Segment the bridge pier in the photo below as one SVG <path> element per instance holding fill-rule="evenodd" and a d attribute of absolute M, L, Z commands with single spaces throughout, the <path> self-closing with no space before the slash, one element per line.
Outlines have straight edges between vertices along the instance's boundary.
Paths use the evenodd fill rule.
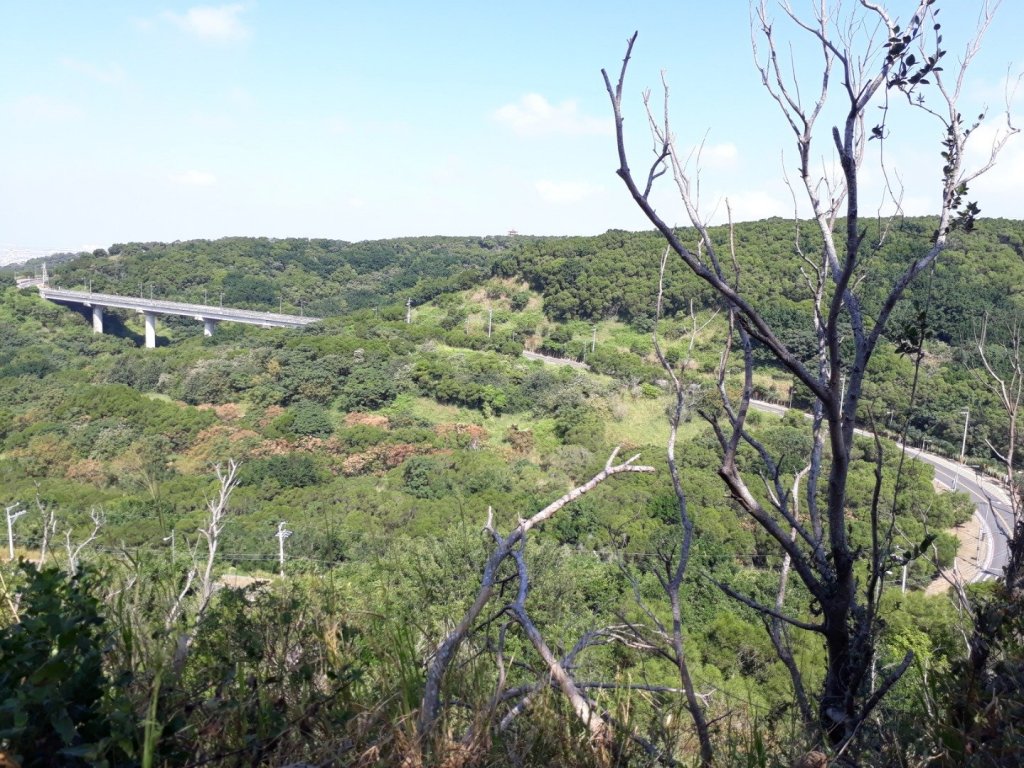
<path fill-rule="evenodd" d="M 144 312 L 145 326 L 145 348 L 156 348 L 156 317 L 155 313 L 149 312 Z"/>
<path fill-rule="evenodd" d="M 217 321 L 210 319 L 203 319 L 204 329 L 204 337 L 212 337 L 214 333 L 216 327 Z"/>
<path fill-rule="evenodd" d="M 103 307 L 98 305 L 93 305 L 92 310 L 92 320 L 93 332 L 96 334 L 103 334 Z"/>

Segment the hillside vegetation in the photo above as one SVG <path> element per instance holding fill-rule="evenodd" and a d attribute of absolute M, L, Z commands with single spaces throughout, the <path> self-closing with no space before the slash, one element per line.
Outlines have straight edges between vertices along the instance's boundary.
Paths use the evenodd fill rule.
<path fill-rule="evenodd" d="M 315 315 L 324 319 L 298 332 L 221 324 L 210 339 L 192 319 L 159 318 L 157 349 L 142 349 L 139 316 L 111 311 L 106 335 L 94 335 L 85 315 L 14 288 L 12 268 L 0 298 L 0 501 L 28 511 L 11 525 L 16 554 L 84 571 L 74 577 L 1 563 L 0 651 L 16 672 L 0 673 L 0 744 L 32 745 L 64 756 L 52 764 L 279 765 L 302 759 L 323 764 L 398 764 L 414 755 L 412 727 L 424 683 L 424 659 L 473 599 L 491 542 L 481 533 L 490 511 L 503 532 L 600 471 L 615 445 L 657 471 L 612 479 L 564 509 L 529 540 L 531 616 L 561 657 L 594 628 L 671 622 L 659 588 L 659 568 L 676 535 L 676 505 L 664 458 L 671 398 L 651 337 L 656 330 L 669 362 L 692 386 L 708 388 L 726 331 L 712 295 L 675 265 L 666 271 L 663 319 L 654 317 L 661 241 L 655 234 L 612 231 L 596 237 L 411 238 L 374 242 L 251 239 L 117 244 L 51 267 L 51 284 L 106 292 Z M 957 456 L 969 406 L 968 463 L 986 466 L 1006 439 L 1006 420 L 980 378 L 974 338 L 987 312 L 992 344 L 1006 342 L 1005 324 L 1024 312 L 1024 221 L 979 220 L 911 290 L 876 357 L 863 401 L 877 431 Z M 696 532 L 682 615 L 697 689 L 707 692 L 717 738 L 741 765 L 780 765 L 804 750 L 788 675 L 758 614 L 727 597 L 716 584 L 732 585 L 766 604 L 776 600 L 780 552 L 739 514 L 717 478 L 718 446 L 704 422 L 693 417 L 681 427 L 679 454 Z M 869 547 L 871 494 L 877 466 L 907 550 L 927 539 L 928 549 L 907 560 L 907 592 L 890 588 L 882 598 L 898 608 L 883 631 L 880 665 L 893 664 L 911 647 L 919 659 L 886 700 L 878 721 L 878 755 L 924 754 L 950 736 L 941 715 L 949 678 L 963 654 L 960 618 L 949 600 L 922 592 L 958 548 L 950 529 L 972 514 L 966 496 L 934 492 L 929 468 L 910 462 L 895 483 L 899 454 L 890 441 L 859 443 L 850 484 L 850 536 Z M 531 658 L 528 641 L 492 616 L 445 686 L 459 702 L 443 728 L 438 764 L 591 765 L 596 753 Z M 689 736 L 670 661 L 636 644 L 609 638 L 578 653 L 578 679 L 617 683 L 594 693 L 618 719 L 660 745 L 682 745 Z M 794 246 L 794 223 L 776 219 L 737 225 L 735 236 L 742 283 L 794 349 L 814 355 L 806 324 L 811 307 Z M 787 416 L 753 415 L 751 424 L 791 479 L 810 436 L 799 409 L 805 394 L 763 358 L 754 381 L 758 398 L 795 406 Z M 271 583 L 204 594 L 210 511 L 222 489 L 213 468 L 240 463 L 212 565 L 215 576 L 250 575 Z M 495 743 L 461 739 L 495 714 L 492 651 L 502 638 L 507 690 L 532 691 L 532 709 L 511 720 Z M 884 235 L 866 269 L 895 275 L 895 258 L 925 247 L 934 222 L 907 218 Z M 824 651 L 818 642 L 794 635 L 791 654 L 812 685 Z M 915 403 L 908 402 L 914 360 L 905 351 L 924 333 L 923 385 Z M 608 752 L 624 763 L 649 760 L 636 742 L 623 742 Z M 26 677 L 44 646 L 62 671 Z M 589 370 L 527 360 L 524 349 L 587 364 Z M 792 615 L 807 614 L 807 597 L 795 583 L 785 599 Z M 810 227 L 800 228 L 803 249 L 815 249 Z"/>

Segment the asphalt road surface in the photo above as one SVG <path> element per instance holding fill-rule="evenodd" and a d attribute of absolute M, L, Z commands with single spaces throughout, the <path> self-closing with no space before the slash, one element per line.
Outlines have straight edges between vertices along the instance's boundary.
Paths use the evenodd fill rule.
<path fill-rule="evenodd" d="M 995 481 L 977 473 L 969 467 L 957 463 L 943 457 L 916 449 L 908 449 L 907 456 L 931 465 L 934 469 L 936 479 L 948 488 L 968 493 L 976 507 L 976 514 L 981 522 L 981 537 L 986 546 L 986 558 L 979 566 L 975 582 L 1000 578 L 1008 559 L 1009 540 L 1013 530 L 1013 520 L 1007 493 Z M 786 413 L 787 407 L 761 401 L 751 401 L 751 406 L 759 410 L 780 415 Z M 855 431 L 862 436 L 871 436 L 869 432 L 859 429 Z"/>

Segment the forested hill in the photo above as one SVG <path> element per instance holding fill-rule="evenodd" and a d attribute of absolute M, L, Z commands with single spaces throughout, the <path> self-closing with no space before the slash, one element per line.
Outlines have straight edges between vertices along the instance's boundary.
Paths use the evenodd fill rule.
<path fill-rule="evenodd" d="M 624 322 L 641 338 L 652 330 L 659 262 L 665 246 L 657 233 L 614 231 L 587 237 L 418 237 L 354 243 L 322 239 L 231 238 L 164 243 L 128 243 L 77 255 L 60 254 L 50 270 L 54 284 L 115 293 L 143 293 L 162 298 L 339 318 L 336 322 L 310 334 L 329 334 L 356 324 L 401 321 L 409 303 L 420 315 L 416 328 L 401 332 L 419 340 L 434 338 L 453 347 L 516 353 L 525 346 L 589 362 L 599 371 L 631 381 L 656 381 L 660 376 L 646 341 L 593 345 L 593 324 Z M 971 232 L 955 231 L 934 269 L 919 277 L 889 323 L 889 341 L 874 355 L 872 381 L 865 394 L 878 414 L 907 411 L 902 383 L 909 370 L 897 350 L 923 332 L 931 340 L 926 361 L 930 382 L 910 415 L 910 437 L 954 454 L 962 431 L 957 414 L 967 405 L 976 415 L 968 446 L 981 460 L 988 456 L 985 439 L 998 438 L 1001 429 L 985 417 L 996 405 L 972 375 L 974 339 L 983 315 L 991 315 L 990 340 L 1001 344 L 1009 322 L 1024 310 L 1024 221 L 981 218 Z M 775 219 L 736 224 L 734 239 L 741 288 L 790 348 L 808 360 L 814 353 L 810 301 L 801 254 L 813 255 L 821 244 L 814 223 Z M 927 217 L 888 222 L 881 237 L 876 223 L 868 226 L 865 271 L 891 278 L 864 282 L 881 290 L 907 261 L 926 250 L 935 222 Z M 670 319 L 716 306 L 706 287 L 672 258 L 665 277 L 665 316 Z M 0 371 L 54 367 L 61 355 L 36 354 L 30 345 L 19 349 L 12 336 Z M 183 339 L 201 333 L 195 322 L 171 320 L 164 324 Z M 778 382 L 758 388 L 760 396 L 789 397 L 789 383 Z M 724 255 L 728 253 L 729 230 L 722 226 L 711 230 Z M 199 403 L 204 398 L 172 386 L 166 392 Z M 495 309 L 493 337 L 483 333 L 484 318 Z M 880 297 L 865 293 L 861 299 L 870 314 Z M 0 272 L 9 281 L 24 268 L 10 267 Z M 679 230 L 683 241 L 696 244 L 693 230 Z M 482 396 L 464 394 L 468 403 L 480 405 Z"/>
<path fill-rule="evenodd" d="M 612 231 L 596 237 L 411 238 L 359 243 L 325 240 L 228 238 L 216 241 L 118 244 L 51 265 L 52 282 L 61 286 L 319 315 L 325 319 L 298 331 L 222 323 L 211 338 L 193 318 L 160 318 L 156 348 L 145 348 L 139 313 L 111 309 L 98 336 L 86 313 L 14 287 L 15 268 L 0 272 L 0 498 L 8 514 L 8 551 L 73 570 L 78 559 L 103 577 L 62 582 L 0 559 L 1 589 L 25 592 L 21 610 L 40 634 L 57 626 L 90 633 L 85 648 L 106 648 L 103 671 L 74 661 L 75 681 L 89 676 L 90 739 L 113 755 L 146 731 L 136 718 L 158 704 L 160 765 L 192 764 L 197 754 L 247 755 L 254 744 L 283 765 L 316 754 L 318 764 L 335 764 L 325 750 L 344 736 L 347 750 L 398 765 L 405 726 L 421 700 L 425 648 L 436 648 L 473 598 L 486 557 L 485 520 L 504 532 L 599 472 L 617 445 L 656 469 L 603 484 L 530 533 L 530 615 L 563 652 L 598 627 L 673 621 L 657 594 L 667 554 L 678 550 L 679 506 L 666 470 L 667 417 L 676 403 L 652 349 L 655 325 L 666 360 L 696 393 L 714 395 L 726 325 L 703 287 L 671 261 L 666 278 L 666 318 L 653 320 L 662 240 L 655 234 Z M 972 358 L 973 325 L 988 311 L 996 321 L 1021 316 L 1024 281 L 1024 223 L 982 220 L 972 233 L 959 233 L 932 273 L 923 276 L 873 356 L 860 411 L 884 433 L 957 456 L 969 406 L 968 462 L 984 464 L 1007 439 L 1007 422 Z M 679 426 L 680 477 L 695 526 L 680 613 L 694 680 L 709 697 L 708 716 L 752 740 L 751 751 L 785 751 L 798 716 L 787 671 L 760 616 L 715 586 L 732 584 L 763 604 L 776 604 L 782 560 L 773 539 L 747 521 L 715 475 L 721 464 L 717 438 L 702 418 Z M 949 529 L 972 516 L 969 498 L 936 491 L 927 465 L 903 461 L 891 443 L 863 440 L 851 456 L 847 535 L 861 553 L 871 551 L 878 475 L 900 544 L 916 549 L 894 564 L 878 641 L 879 669 L 892 668 L 911 646 L 924 662 L 910 668 L 878 711 L 899 745 L 918 745 L 936 680 L 954 685 L 963 642 L 953 604 L 924 592 L 960 546 Z M 738 225 L 734 231 L 741 284 L 792 349 L 811 355 L 808 300 L 792 221 L 772 220 Z M 618 710 L 666 742 L 679 738 L 678 668 L 639 644 L 601 645 L 580 652 L 579 674 L 591 680 L 642 680 L 651 690 L 629 689 Z M 511 728 L 544 759 L 523 764 L 592 765 L 570 759 L 579 745 L 554 700 L 540 698 Z M 796 483 L 812 441 L 807 420 L 796 409 L 781 417 L 750 413 L 751 434 L 776 457 L 784 486 Z M 864 267 L 887 275 L 926 246 L 932 222 L 915 218 L 891 227 Z M 63 695 L 46 676 L 19 672 L 0 684 L 15 713 L 52 711 Z M 479 648 L 506 642 L 510 690 L 549 676 L 529 666 L 530 643 L 486 620 Z M 451 671 L 450 689 L 482 713 L 495 695 L 490 671 L 472 661 Z M 752 377 L 756 397 L 803 405 L 792 378 L 759 353 Z M 275 582 L 267 588 L 207 595 L 193 583 L 203 551 L 216 578 L 239 572 Z M 219 489 L 215 474 L 231 461 L 241 462 L 218 544 L 203 544 Z M 788 642 L 810 686 L 819 687 L 825 652 L 817 634 L 798 633 Z M 0 655 L 27 668 L 36 662 L 23 636 L 0 610 Z M 196 640 L 179 678 L 161 679 L 186 621 Z M 809 593 L 793 580 L 784 595 L 787 612 L 813 622 Z M 586 362 L 590 370 L 524 359 L 524 348 Z M 920 390 L 911 402 L 915 344 L 925 319 Z M 30 644 L 48 665 L 66 663 L 50 641 Z M 800 250 L 815 253 L 814 228 L 800 225 Z M 738 391 L 740 372 L 726 370 L 725 387 Z"/>
<path fill-rule="evenodd" d="M 418 237 L 354 243 L 323 239 L 230 238 L 163 243 L 122 243 L 65 261 L 52 270 L 61 286 L 90 285 L 95 290 L 117 293 L 152 292 L 155 296 L 192 301 L 217 300 L 233 306 L 298 311 L 323 316 L 406 303 L 421 304 L 440 294 L 478 286 L 492 276 L 521 278 L 544 297 L 544 313 L 552 320 L 617 318 L 629 322 L 653 317 L 657 267 L 663 246 L 657 233 L 613 231 L 593 237 Z M 929 327 L 937 337 L 954 342 L 971 334 L 971 323 L 987 311 L 996 315 L 1020 311 L 1024 300 L 1024 220 L 982 219 L 971 233 L 956 232 L 934 271 L 914 286 L 904 312 L 916 312 L 930 296 Z M 806 316 L 808 292 L 796 246 L 813 255 L 819 242 L 813 222 L 801 222 L 798 229 L 792 221 L 777 218 L 735 225 L 735 244 L 741 283 L 754 302 L 767 307 L 768 318 L 784 327 L 798 325 L 798 317 Z M 935 222 L 927 218 L 909 218 L 890 224 L 865 265 L 865 270 L 894 274 L 907 257 L 924 251 Z M 670 316 L 696 300 L 700 308 L 712 302 L 702 285 L 673 260 L 666 275 L 666 313 Z M 724 251 L 729 240 L 726 227 L 711 230 Z M 876 225 L 866 232 L 870 243 L 880 240 Z M 695 243 L 694 232 L 681 229 L 683 241 Z M 3 271 L 10 276 L 18 270 L 11 266 Z"/>

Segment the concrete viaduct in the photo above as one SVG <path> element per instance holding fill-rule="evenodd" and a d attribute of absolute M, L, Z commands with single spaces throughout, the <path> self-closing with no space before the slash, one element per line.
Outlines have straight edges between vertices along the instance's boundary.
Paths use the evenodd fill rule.
<path fill-rule="evenodd" d="M 205 336 L 212 336 L 218 322 L 234 322 L 265 327 L 300 328 L 317 321 L 321 318 L 253 311 L 230 308 L 98 293 L 51 288 L 43 280 L 36 278 L 29 283 L 37 285 L 41 298 L 60 303 L 81 305 L 91 308 L 94 333 L 103 333 L 103 315 L 106 308 L 128 309 L 143 315 L 145 320 L 145 346 L 153 349 L 156 345 L 156 314 L 172 315 L 192 318 L 203 323 Z"/>

